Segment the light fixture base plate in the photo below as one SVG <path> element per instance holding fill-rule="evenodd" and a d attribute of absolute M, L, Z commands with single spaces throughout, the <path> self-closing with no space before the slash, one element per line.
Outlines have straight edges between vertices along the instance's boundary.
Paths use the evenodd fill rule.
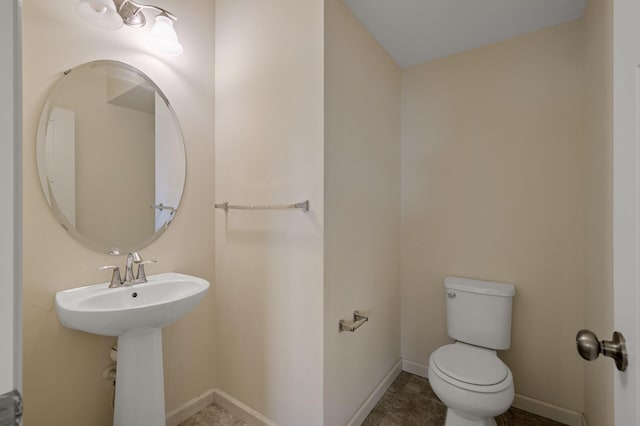
<path fill-rule="evenodd" d="M 146 26 L 146 18 L 142 11 L 141 5 L 129 0 L 114 0 L 117 9 L 119 14 L 122 18 L 125 25 L 135 28 L 140 28 Z"/>

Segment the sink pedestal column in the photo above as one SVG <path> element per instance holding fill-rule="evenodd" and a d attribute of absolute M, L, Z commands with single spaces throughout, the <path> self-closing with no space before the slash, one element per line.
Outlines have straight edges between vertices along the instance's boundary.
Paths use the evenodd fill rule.
<path fill-rule="evenodd" d="M 163 365 L 162 350 L 162 336 L 160 328 L 136 328 L 125 333 L 118 337 L 118 346 L 114 426 L 164 426 L 166 423 L 164 403 Z"/>

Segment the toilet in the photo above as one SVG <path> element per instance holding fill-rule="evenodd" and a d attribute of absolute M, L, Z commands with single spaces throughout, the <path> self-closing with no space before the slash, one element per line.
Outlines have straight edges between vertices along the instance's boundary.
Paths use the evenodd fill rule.
<path fill-rule="evenodd" d="M 447 407 L 445 426 L 485 426 L 496 425 L 494 418 L 508 410 L 514 398 L 513 376 L 508 367 L 498 358 L 496 351 L 510 348 L 512 305 L 512 300 L 515 294 L 514 284 L 501 283 L 454 277 L 447 277 L 444 281 L 448 335 L 457 342 L 440 347 L 432 353 L 429 360 L 428 377 L 433 391 Z"/>

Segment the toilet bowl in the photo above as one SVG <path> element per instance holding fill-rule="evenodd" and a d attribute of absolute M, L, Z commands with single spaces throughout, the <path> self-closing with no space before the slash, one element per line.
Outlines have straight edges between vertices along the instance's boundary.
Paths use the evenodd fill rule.
<path fill-rule="evenodd" d="M 491 282 L 465 278 L 447 277 L 444 282 L 447 317 L 447 328 L 449 336 L 456 340 L 456 343 L 445 345 L 435 350 L 429 358 L 428 377 L 433 391 L 447 407 L 447 414 L 445 426 L 485 426 L 496 425 L 494 418 L 508 410 L 514 398 L 514 387 L 512 374 L 508 367 L 498 358 L 496 350 L 509 349 L 511 341 L 512 300 L 516 290 L 513 284 Z"/>
<path fill-rule="evenodd" d="M 510 370 L 497 356 L 495 351 L 458 342 L 453 344 L 443 346 L 432 353 L 429 362 L 428 376 L 432 389 L 447 407 L 446 426 L 484 426 L 497 425 L 493 418 L 505 412 L 510 406 L 514 397 L 513 377 Z"/>

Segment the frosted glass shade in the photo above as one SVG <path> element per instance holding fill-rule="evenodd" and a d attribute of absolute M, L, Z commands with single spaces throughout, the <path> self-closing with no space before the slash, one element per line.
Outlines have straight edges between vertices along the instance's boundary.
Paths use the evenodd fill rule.
<path fill-rule="evenodd" d="M 78 15 L 91 24 L 100 28 L 110 30 L 115 30 L 121 28 L 123 25 L 123 20 L 116 10 L 115 5 L 112 0 L 78 0 L 76 3 L 75 9 Z"/>
<path fill-rule="evenodd" d="M 155 24 L 146 40 L 147 44 L 154 49 L 171 56 L 176 56 L 183 53 L 183 46 L 179 43 L 177 35 L 174 29 L 172 20 L 166 16 L 157 15 Z"/>

